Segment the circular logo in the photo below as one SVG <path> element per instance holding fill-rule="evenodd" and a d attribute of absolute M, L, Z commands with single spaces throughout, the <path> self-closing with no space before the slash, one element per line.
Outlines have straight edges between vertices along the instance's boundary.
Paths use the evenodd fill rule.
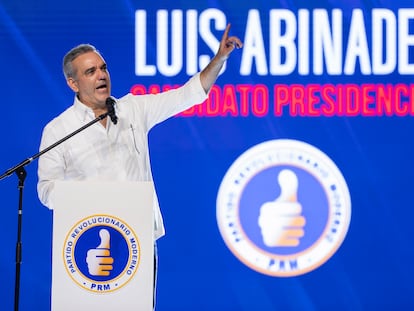
<path fill-rule="evenodd" d="M 81 220 L 73 226 L 66 236 L 63 249 L 63 261 L 67 272 L 74 282 L 83 288 L 96 293 L 105 293 L 114 291 L 120 288 L 129 282 L 138 269 L 140 262 L 140 246 L 138 238 L 128 224 L 118 218 L 108 215 L 93 215 Z"/>
<path fill-rule="evenodd" d="M 237 258 L 250 268 L 266 275 L 284 277 L 297 276 L 314 270 L 330 259 L 343 242 L 349 227 L 351 215 L 351 202 L 348 187 L 340 171 L 328 156 L 315 147 L 301 141 L 280 139 L 264 142 L 251 148 L 241 155 L 230 167 L 224 177 L 220 186 L 217 199 L 217 221 L 220 232 L 227 246 Z"/>

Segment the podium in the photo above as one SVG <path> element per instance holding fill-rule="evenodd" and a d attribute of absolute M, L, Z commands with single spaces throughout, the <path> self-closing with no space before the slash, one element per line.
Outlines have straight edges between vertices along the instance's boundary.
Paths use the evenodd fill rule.
<path fill-rule="evenodd" d="M 153 215 L 153 204 L 154 188 L 152 182 L 127 182 L 63 181 L 56 182 L 52 197 L 53 217 L 52 289 L 52 311 L 78 310 L 103 310 L 148 311 L 153 309 L 154 260 Z"/>

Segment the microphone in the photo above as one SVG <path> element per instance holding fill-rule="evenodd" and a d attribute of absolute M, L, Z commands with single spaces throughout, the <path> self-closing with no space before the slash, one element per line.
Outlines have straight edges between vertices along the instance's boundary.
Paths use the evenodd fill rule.
<path fill-rule="evenodd" d="M 115 111 L 114 107 L 115 101 L 112 97 L 108 97 L 106 100 L 105 104 L 108 112 L 108 115 L 113 123 L 113 124 L 117 124 L 118 118 L 115 113 Z"/>

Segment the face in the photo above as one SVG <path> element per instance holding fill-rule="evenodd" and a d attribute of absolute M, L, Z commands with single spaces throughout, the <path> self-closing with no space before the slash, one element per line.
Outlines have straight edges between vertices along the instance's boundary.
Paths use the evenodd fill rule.
<path fill-rule="evenodd" d="M 68 78 L 67 83 L 72 90 L 78 94 L 80 101 L 94 110 L 105 109 L 105 102 L 111 93 L 111 85 L 110 76 L 105 62 L 99 54 L 95 52 L 87 52 L 77 57 L 72 63 L 75 75 L 73 78 Z"/>

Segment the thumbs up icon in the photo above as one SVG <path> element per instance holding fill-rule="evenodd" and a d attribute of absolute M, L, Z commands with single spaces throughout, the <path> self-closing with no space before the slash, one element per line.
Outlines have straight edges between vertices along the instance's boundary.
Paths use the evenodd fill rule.
<path fill-rule="evenodd" d="M 98 247 L 94 249 L 90 249 L 87 253 L 86 261 L 88 265 L 89 274 L 95 276 L 109 276 L 110 272 L 113 268 L 112 263 L 113 265 L 114 259 L 110 255 L 110 235 L 109 231 L 105 229 L 101 229 L 99 232 L 100 240 L 101 241 Z"/>
<path fill-rule="evenodd" d="M 261 231 L 264 244 L 269 247 L 292 247 L 300 245 L 299 239 L 304 236 L 304 232 L 303 228 L 306 222 L 305 218 L 301 215 L 302 211 L 302 206 L 297 200 L 298 179 L 296 175 L 292 170 L 284 169 L 278 174 L 278 180 L 281 190 L 280 196 L 274 201 L 264 203 L 261 207 L 258 221 Z"/>

